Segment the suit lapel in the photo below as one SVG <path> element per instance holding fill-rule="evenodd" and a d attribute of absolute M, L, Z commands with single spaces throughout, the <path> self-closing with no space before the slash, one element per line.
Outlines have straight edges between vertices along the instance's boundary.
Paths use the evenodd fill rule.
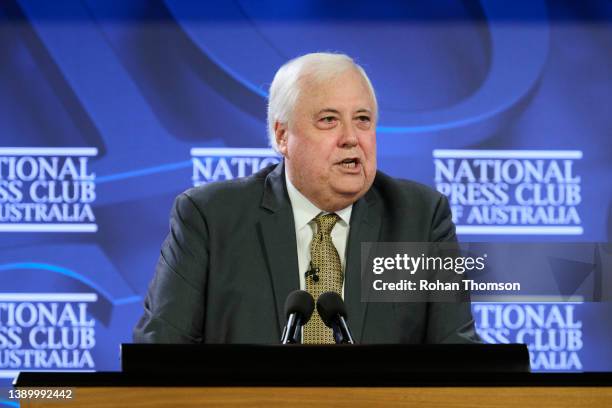
<path fill-rule="evenodd" d="M 361 302 L 361 242 L 375 242 L 379 241 L 381 223 L 382 211 L 373 189 L 370 189 L 368 193 L 354 204 L 352 212 L 346 259 L 345 278 L 345 300 L 350 326 L 357 341 L 361 343 L 368 303 Z"/>
<path fill-rule="evenodd" d="M 279 340 L 285 322 L 284 311 L 284 302 L 290 292 L 299 288 L 297 249 L 295 230 L 293 215 L 284 180 L 284 165 L 282 161 L 267 177 L 265 181 L 261 207 L 266 210 L 260 221 L 259 226 L 263 248 L 271 280 L 279 331 L 278 336 Z"/>

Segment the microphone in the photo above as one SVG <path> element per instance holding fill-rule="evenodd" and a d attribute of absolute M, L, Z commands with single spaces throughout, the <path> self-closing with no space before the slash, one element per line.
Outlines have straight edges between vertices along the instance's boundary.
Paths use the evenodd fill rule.
<path fill-rule="evenodd" d="M 301 290 L 295 290 L 289 294 L 285 302 L 285 314 L 287 321 L 286 325 L 283 330 L 281 341 L 282 344 L 291 344 L 300 343 L 301 333 L 301 328 L 309 321 L 314 309 L 314 299 L 308 292 Z"/>
<path fill-rule="evenodd" d="M 309 276 L 313 276 L 312 277 L 313 282 L 318 282 L 320 278 L 319 278 L 318 274 L 319 272 L 319 268 L 313 266 L 312 262 L 310 262 L 309 270 L 306 271 L 304 275 L 307 280 Z"/>
<path fill-rule="evenodd" d="M 353 338 L 347 323 L 347 314 L 345 305 L 341 297 L 337 292 L 329 291 L 320 295 L 316 304 L 317 310 L 322 320 L 326 326 L 332 328 L 335 342 L 338 344 L 354 344 Z"/>

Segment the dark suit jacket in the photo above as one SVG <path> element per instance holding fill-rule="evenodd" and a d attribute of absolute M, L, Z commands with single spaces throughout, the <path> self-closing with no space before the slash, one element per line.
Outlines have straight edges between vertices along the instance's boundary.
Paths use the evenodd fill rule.
<path fill-rule="evenodd" d="M 134 341 L 139 342 L 172 343 L 278 343 L 285 321 L 283 309 L 287 295 L 299 287 L 296 236 L 291 206 L 286 189 L 283 163 L 267 168 L 247 178 L 205 185 L 191 189 L 177 197 L 171 214 L 170 231 L 162 247 L 155 274 L 145 300 L 145 312 L 134 331 Z M 346 255 L 345 300 L 352 332 L 357 343 L 450 343 L 478 341 L 468 303 L 361 303 L 360 298 L 360 242 L 422 242 L 455 240 L 455 230 L 446 198 L 428 187 L 414 182 L 397 180 L 378 171 L 372 188 L 353 207 Z"/>

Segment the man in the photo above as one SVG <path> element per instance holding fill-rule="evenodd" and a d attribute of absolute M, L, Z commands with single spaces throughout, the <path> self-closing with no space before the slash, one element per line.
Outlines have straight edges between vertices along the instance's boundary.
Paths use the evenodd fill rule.
<path fill-rule="evenodd" d="M 346 55 L 315 53 L 296 58 L 279 69 L 270 88 L 268 126 L 271 145 L 283 156 L 283 161 L 248 178 L 211 184 L 190 189 L 177 198 L 171 215 L 170 232 L 162 248 L 155 275 L 145 301 L 145 313 L 134 332 L 134 340 L 140 342 L 195 343 L 278 343 L 285 320 L 283 306 L 288 293 L 300 287 L 316 296 L 329 288 L 343 295 L 354 337 L 358 343 L 441 343 L 478 341 L 468 304 L 436 303 L 361 303 L 360 298 L 360 242 L 428 242 L 457 240 L 446 198 L 425 186 L 407 181 L 395 180 L 376 170 L 376 126 L 378 111 L 374 90 L 365 72 Z M 331 336 L 315 312 L 303 333 L 305 343 L 331 343 Z"/>

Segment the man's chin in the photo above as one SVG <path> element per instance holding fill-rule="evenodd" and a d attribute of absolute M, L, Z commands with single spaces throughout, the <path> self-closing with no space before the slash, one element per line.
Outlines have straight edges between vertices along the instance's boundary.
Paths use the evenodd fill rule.
<path fill-rule="evenodd" d="M 333 181 L 336 181 L 331 186 L 333 191 L 341 195 L 349 197 L 352 196 L 357 196 L 358 199 L 362 195 L 369 189 L 368 181 L 362 174 L 361 177 L 350 176 L 348 177 L 341 177 Z"/>
<path fill-rule="evenodd" d="M 359 185 L 361 186 L 357 186 L 349 188 L 346 186 L 338 186 L 340 187 L 334 190 L 337 196 L 345 200 L 349 200 L 356 201 L 365 193 L 363 184 Z"/>

